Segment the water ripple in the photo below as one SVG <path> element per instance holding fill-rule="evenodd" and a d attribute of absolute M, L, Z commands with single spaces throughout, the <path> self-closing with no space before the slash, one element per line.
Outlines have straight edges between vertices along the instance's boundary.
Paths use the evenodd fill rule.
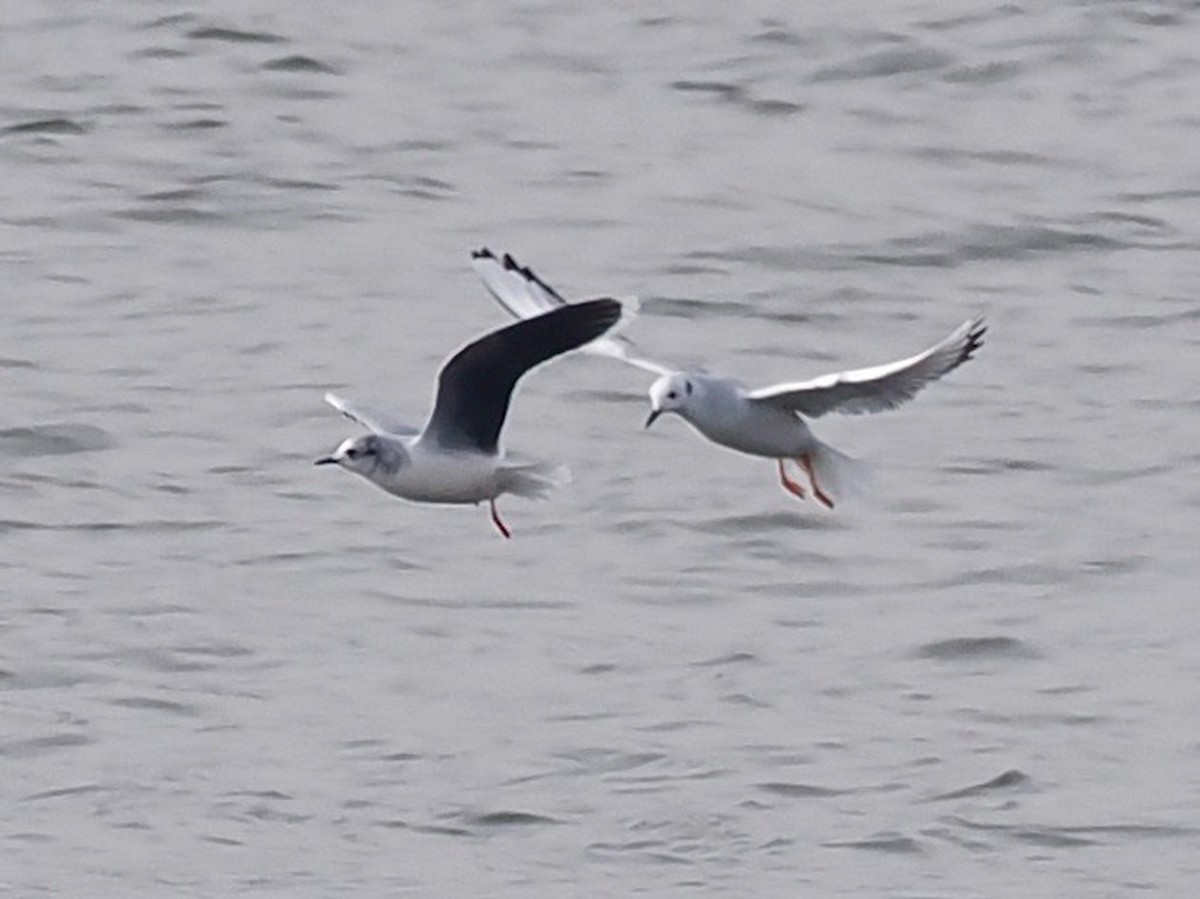
<path fill-rule="evenodd" d="M 1194 839 L 1200 829 L 1175 825 L 1111 824 L 1077 825 L 1015 824 L 984 823 L 952 815 L 946 820 L 964 828 L 998 834 L 1017 842 L 1055 848 L 1072 848 L 1111 844 L 1105 837 L 1117 837 L 1140 840 L 1153 839 Z"/>
<path fill-rule="evenodd" d="M 468 826 L 489 828 L 557 824 L 563 823 L 558 820 L 547 816 L 521 811 L 502 810 L 498 811 L 465 814 L 461 817 Z"/>
<path fill-rule="evenodd" d="M 88 795 L 103 792 L 107 789 L 96 782 L 80 785 L 47 790 L 34 793 L 21 797 L 20 802 L 32 802 L 69 797 Z"/>
<path fill-rule="evenodd" d="M 809 77 L 812 82 L 821 82 L 874 79 L 934 70 L 944 68 L 955 62 L 955 57 L 948 52 L 926 47 L 912 46 L 885 49 L 871 52 L 853 59 L 820 68 Z"/>
<path fill-rule="evenodd" d="M 765 99 L 753 97 L 744 87 L 733 83 L 716 81 L 677 80 L 671 83 L 671 88 L 682 93 L 698 94 L 713 97 L 725 103 L 731 104 L 761 116 L 774 117 L 790 116 L 803 112 L 807 107 L 803 104 L 783 99 Z"/>
<path fill-rule="evenodd" d="M 324 63 L 312 57 L 301 55 L 291 55 L 265 62 L 262 66 L 265 71 L 300 73 L 329 74 L 339 74 L 339 70 L 330 64 Z"/>
<path fill-rule="evenodd" d="M 1024 792 L 1028 792 L 1032 787 L 1032 781 L 1030 777 L 1017 769 L 1010 769 L 985 782 L 965 787 L 934 796 L 928 801 L 939 801 L 974 797 L 1017 788 Z"/>
<path fill-rule="evenodd" d="M 285 38 L 277 34 L 263 31 L 245 31 L 232 28 L 214 27 L 203 27 L 187 31 L 186 36 L 194 40 L 222 42 L 237 44 L 274 44 L 287 42 Z"/>
<path fill-rule="evenodd" d="M 995 637 L 963 637 L 937 641 L 920 646 L 915 653 L 918 658 L 948 661 L 986 659 L 1039 659 L 1041 654 L 1022 641 L 1011 637 L 997 636 Z"/>
<path fill-rule="evenodd" d="M 888 854 L 920 854 L 924 851 L 919 841 L 911 837 L 896 833 L 883 833 L 876 836 L 860 840 L 825 842 L 820 845 L 830 848 L 845 848 L 866 850 Z"/>
<path fill-rule="evenodd" d="M 122 697 L 109 700 L 110 704 L 116 707 L 138 710 L 144 710 L 158 712 L 168 712 L 176 715 L 189 717 L 197 715 L 197 709 L 191 705 L 152 697 L 138 696 Z"/>
<path fill-rule="evenodd" d="M 84 424 L 62 423 L 28 427 L 19 427 L 0 430 L 0 454 L 12 457 L 36 457 L 66 455 L 108 449 L 116 444 L 110 432 L 98 427 Z"/>
<path fill-rule="evenodd" d="M 911 237 L 897 238 L 887 241 L 883 251 L 858 251 L 851 255 L 856 262 L 883 265 L 951 268 L 978 261 L 1015 261 L 1039 254 L 1111 251 L 1138 246 L 1133 241 L 1111 236 L 1095 231 L 1035 224 L 1016 225 L 976 225 L 956 234 L 937 232 Z"/>
<path fill-rule="evenodd" d="M 81 734 L 67 733 L 31 738 L 14 740 L 0 744 L 0 757 L 13 758 L 23 758 L 40 756 L 51 750 L 81 747 L 95 742 L 91 738 Z"/>
<path fill-rule="evenodd" d="M 757 788 L 769 793 L 790 798 L 826 798 L 844 795 L 856 791 L 850 790 L 829 788 L 800 783 L 774 781 L 756 784 Z"/>
<path fill-rule="evenodd" d="M 0 136 L 7 135 L 31 134 L 54 135 L 81 135 L 87 133 L 89 127 L 74 120 L 66 117 L 49 117 L 15 124 L 0 129 Z"/>

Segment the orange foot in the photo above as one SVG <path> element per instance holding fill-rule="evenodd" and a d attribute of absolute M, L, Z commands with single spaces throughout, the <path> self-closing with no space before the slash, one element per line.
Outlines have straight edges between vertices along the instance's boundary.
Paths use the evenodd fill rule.
<path fill-rule="evenodd" d="M 785 490 L 802 500 L 806 499 L 806 494 L 804 489 L 800 484 L 788 477 L 784 465 L 784 459 L 777 460 L 781 483 Z"/>
<path fill-rule="evenodd" d="M 816 479 L 810 455 L 806 452 L 797 460 L 804 469 L 808 475 L 813 493 L 816 498 L 827 507 L 831 509 L 834 508 L 834 502 L 819 486 Z"/>

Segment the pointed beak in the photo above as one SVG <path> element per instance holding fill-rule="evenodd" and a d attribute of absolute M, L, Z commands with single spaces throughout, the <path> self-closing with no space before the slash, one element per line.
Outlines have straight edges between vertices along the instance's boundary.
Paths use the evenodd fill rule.
<path fill-rule="evenodd" d="M 326 456 L 317 459 L 314 461 L 314 465 L 318 465 L 337 464 L 337 459 L 332 456 Z"/>
<path fill-rule="evenodd" d="M 662 410 L 658 409 L 653 409 L 650 413 L 645 423 L 644 428 L 649 428 L 661 414 Z"/>

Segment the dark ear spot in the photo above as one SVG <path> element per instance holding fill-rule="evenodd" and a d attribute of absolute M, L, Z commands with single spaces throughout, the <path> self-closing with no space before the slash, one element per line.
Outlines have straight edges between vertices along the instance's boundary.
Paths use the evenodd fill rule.
<path fill-rule="evenodd" d="M 691 395 L 693 391 L 693 387 L 691 381 L 685 381 L 685 387 L 687 395 Z"/>

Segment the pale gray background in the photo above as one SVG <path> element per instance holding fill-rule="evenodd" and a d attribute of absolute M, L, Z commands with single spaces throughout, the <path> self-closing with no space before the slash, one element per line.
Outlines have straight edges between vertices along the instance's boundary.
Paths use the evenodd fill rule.
<path fill-rule="evenodd" d="M 0 889 L 16 896 L 1063 896 L 1194 895 L 1200 872 L 1200 613 L 1196 609 L 1200 254 L 1200 10 L 1192 3 L 821 3 L 87 2 L 5 1 L 0 7 L 0 384 Z M 604 359 L 573 357 L 528 378 L 510 419 L 509 444 L 570 463 L 576 482 L 548 503 L 501 502 L 517 539 L 501 541 L 480 510 L 410 506 L 310 461 L 355 430 L 319 400 L 329 386 L 423 415 L 438 364 L 460 343 L 506 320 L 471 276 L 467 251 L 483 243 L 516 253 L 570 295 L 640 294 L 645 306 L 633 332 L 648 353 L 695 359 L 762 383 L 908 355 L 982 309 L 993 327 L 979 357 L 894 415 L 817 422 L 818 434 L 875 466 L 875 493 L 832 513 L 784 495 L 769 464 L 706 446 L 674 419 L 643 433 L 645 376 Z"/>

